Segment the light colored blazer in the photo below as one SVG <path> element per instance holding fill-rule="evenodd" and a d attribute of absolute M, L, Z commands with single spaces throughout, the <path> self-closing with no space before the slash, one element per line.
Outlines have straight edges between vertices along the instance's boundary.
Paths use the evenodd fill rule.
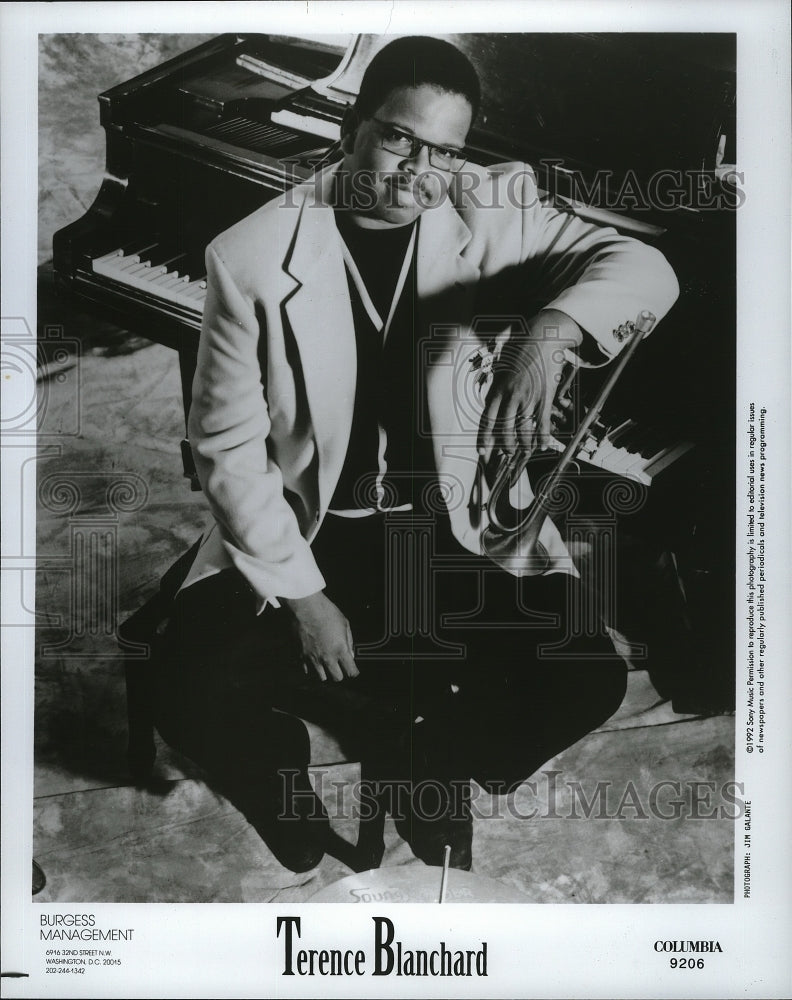
<path fill-rule="evenodd" d="M 216 523 L 207 534 L 185 586 L 234 563 L 260 596 L 260 609 L 282 597 L 308 596 L 325 586 L 309 546 L 324 517 L 342 469 L 351 429 L 356 380 L 356 348 L 351 305 L 339 234 L 329 200 L 335 165 L 268 204 L 216 238 L 206 251 L 208 287 L 188 431 L 199 477 Z M 533 172 L 522 163 L 483 168 L 468 164 L 457 176 L 446 200 L 422 214 L 416 252 L 417 316 L 426 335 L 425 370 L 429 427 L 437 470 L 455 536 L 467 550 L 481 554 L 480 534 L 487 517 L 480 504 L 470 502 L 478 476 L 476 440 L 484 398 L 476 389 L 471 358 L 487 337 L 476 335 L 475 300 L 481 281 L 521 267 L 526 289 L 541 287 L 545 305 L 565 312 L 598 343 L 604 363 L 623 347 L 613 330 L 647 308 L 661 319 L 676 299 L 679 285 L 660 252 L 609 228 L 595 226 L 540 205 Z M 552 571 L 576 572 L 554 525 L 548 518 L 539 537 L 553 558 Z M 532 570 L 517 548 L 502 563 L 515 575 Z M 515 326 L 504 319 L 494 355 Z"/>

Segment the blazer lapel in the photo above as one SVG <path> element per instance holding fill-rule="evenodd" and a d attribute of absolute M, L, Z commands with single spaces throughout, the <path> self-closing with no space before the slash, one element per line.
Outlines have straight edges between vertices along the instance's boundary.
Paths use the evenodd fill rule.
<path fill-rule="evenodd" d="M 423 329 L 430 338 L 431 347 L 426 356 L 427 405 L 439 472 L 443 465 L 442 442 L 446 435 L 452 435 L 458 440 L 460 431 L 454 397 L 453 379 L 456 362 L 452 360 L 464 344 L 470 352 L 470 327 L 480 270 L 464 253 L 472 234 L 448 198 L 438 206 L 422 215 L 420 232 L 417 283 Z"/>
<path fill-rule="evenodd" d="M 417 265 L 417 289 L 420 300 L 430 309 L 434 300 L 458 300 L 460 292 L 475 285 L 480 275 L 480 269 L 462 255 L 471 239 L 471 233 L 447 196 L 434 208 L 421 215 Z"/>
<path fill-rule="evenodd" d="M 352 312 L 339 236 L 328 196 L 333 170 L 322 173 L 310 182 L 312 186 L 301 207 L 297 226 L 283 265 L 284 272 L 296 283 L 282 305 L 298 348 L 313 431 L 319 456 L 319 497 L 321 510 L 325 511 L 330 499 L 329 493 L 340 472 L 345 456 L 353 415 L 356 380 L 356 351 Z"/>

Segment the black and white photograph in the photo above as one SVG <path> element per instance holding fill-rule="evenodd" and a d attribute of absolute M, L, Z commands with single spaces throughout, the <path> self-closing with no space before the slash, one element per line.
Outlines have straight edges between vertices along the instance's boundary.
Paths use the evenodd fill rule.
<path fill-rule="evenodd" d="M 737 4 L 696 20 L 608 3 L 596 18 L 579 6 L 480 4 L 260 4 L 134 13 L 130 4 L 93 4 L 72 20 L 61 5 L 29 5 L 37 27 L 12 24 L 34 61 L 32 107 L 11 110 L 4 78 L 3 509 L 19 514 L 3 540 L 4 666 L 4 754 L 18 746 L 3 817 L 24 831 L 12 864 L 4 848 L 4 888 L 25 915 L 4 923 L 4 996 L 606 995 L 782 996 L 789 983 L 788 779 L 789 407 L 789 125 L 772 148 L 751 73 L 772 81 L 770 120 L 782 121 L 789 80 L 787 13 L 768 2 L 753 29 Z M 9 248 L 8 175 L 26 208 L 20 265 Z M 10 128 L 21 124 L 35 154 L 8 163 Z"/>

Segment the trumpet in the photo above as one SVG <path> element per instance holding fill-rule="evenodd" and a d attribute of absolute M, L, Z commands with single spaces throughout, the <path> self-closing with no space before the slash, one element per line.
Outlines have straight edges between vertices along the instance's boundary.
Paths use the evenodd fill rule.
<path fill-rule="evenodd" d="M 626 335 L 631 338 L 629 343 L 621 352 L 614 366 L 560 457 L 553 471 L 544 478 L 530 505 L 521 513 L 509 507 L 513 516 L 508 522 L 501 516 L 501 501 L 504 490 L 511 489 L 525 470 L 531 455 L 526 449 L 518 449 L 512 455 L 504 454 L 497 469 L 485 506 L 489 522 L 481 533 L 484 552 L 492 556 L 504 554 L 519 540 L 520 551 L 531 556 L 535 572 L 542 573 L 549 560 L 546 551 L 539 541 L 539 533 L 552 501 L 553 494 L 562 477 L 572 463 L 591 428 L 598 419 L 603 407 L 621 375 L 643 339 L 653 328 L 657 318 L 649 310 L 642 310 L 634 323 L 627 324 Z M 571 368 L 558 390 L 558 395 L 562 395 L 568 390 L 577 369 Z"/>

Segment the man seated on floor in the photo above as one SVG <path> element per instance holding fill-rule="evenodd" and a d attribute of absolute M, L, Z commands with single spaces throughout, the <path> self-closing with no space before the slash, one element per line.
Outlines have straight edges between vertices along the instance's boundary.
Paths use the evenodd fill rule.
<path fill-rule="evenodd" d="M 498 793 L 514 786 L 613 714 L 623 698 L 626 670 L 599 629 L 569 630 L 570 609 L 581 606 L 580 579 L 555 525 L 545 520 L 536 550 L 522 551 L 519 539 L 487 549 L 486 488 L 501 454 L 543 448 L 550 433 L 554 392 L 567 352 L 603 365 L 623 348 L 618 331 L 646 308 L 662 319 L 677 295 L 677 281 L 661 253 L 639 242 L 540 204 L 532 170 L 518 162 L 483 168 L 465 161 L 463 150 L 479 104 L 479 80 L 466 57 L 446 41 L 403 37 L 382 48 L 367 68 L 356 103 L 344 117 L 338 161 L 217 237 L 207 250 L 208 288 L 189 429 L 198 474 L 215 519 L 179 594 L 160 648 L 156 718 L 162 737 L 206 768 L 288 868 L 304 871 L 321 861 L 326 817 L 308 782 L 309 745 L 299 715 L 333 727 L 371 775 L 407 792 L 388 806 L 417 858 L 442 864 L 444 844 L 452 846 L 452 865 L 470 868 L 472 827 L 466 793 L 471 777 Z M 428 782 L 436 794 L 422 804 L 419 787 Z"/>

